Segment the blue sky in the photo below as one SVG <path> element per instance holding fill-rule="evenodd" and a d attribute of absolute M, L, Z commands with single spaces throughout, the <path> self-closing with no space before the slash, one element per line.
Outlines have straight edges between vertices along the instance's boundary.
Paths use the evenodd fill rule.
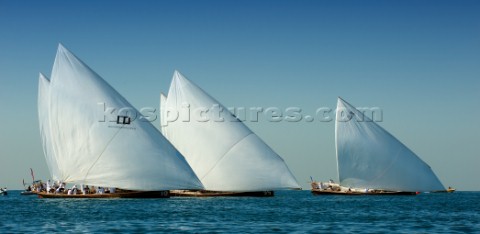
<path fill-rule="evenodd" d="M 478 119 L 480 111 L 480 3 L 476 1 L 191 1 L 76 1 L 0 1 L 0 166 L 0 186 L 20 189 L 22 178 L 29 180 L 29 168 L 33 166 L 38 178 L 49 178 L 40 142 L 36 104 L 37 96 L 38 72 L 50 75 L 58 43 L 62 43 L 91 67 L 138 108 L 147 106 L 158 107 L 159 91 L 167 92 L 174 69 L 179 70 L 226 106 L 299 107 L 307 114 L 313 114 L 318 107 L 335 107 L 337 95 L 357 106 L 377 106 L 383 110 L 383 126 L 427 162 L 446 186 L 450 185 L 462 190 L 480 190 L 479 178 L 480 126 Z M 317 179 L 336 178 L 334 122 L 271 123 L 260 118 L 259 122 L 247 122 L 250 127 L 283 157 L 301 184 L 306 188 L 309 175 Z"/>

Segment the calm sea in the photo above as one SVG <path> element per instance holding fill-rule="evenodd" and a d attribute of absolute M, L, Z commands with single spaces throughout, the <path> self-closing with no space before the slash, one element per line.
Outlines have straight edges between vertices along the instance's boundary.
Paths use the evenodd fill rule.
<path fill-rule="evenodd" d="M 357 232 L 380 233 L 386 232 L 407 233 L 417 232 L 424 233 L 451 233 L 480 232 L 480 192 L 458 192 L 451 194 L 421 194 L 417 196 L 364 196 L 346 197 L 336 196 L 312 196 L 309 191 L 281 191 L 271 198 L 180 198 L 158 199 L 118 199 L 84 200 L 66 199 L 58 200 L 40 199 L 35 196 L 21 196 L 19 191 L 9 191 L 9 196 L 0 196 L 0 233 L 51 232 L 137 232 L 191 232 L 196 233 L 229 232 L 319 232 L 323 233 L 340 232 Z"/>

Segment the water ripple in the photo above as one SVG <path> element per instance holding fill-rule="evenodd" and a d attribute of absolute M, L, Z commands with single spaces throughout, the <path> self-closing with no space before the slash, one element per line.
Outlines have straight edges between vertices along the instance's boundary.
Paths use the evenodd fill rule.
<path fill-rule="evenodd" d="M 290 233 L 318 232 L 322 233 L 345 232 L 382 233 L 386 232 L 407 233 L 457 233 L 480 232 L 480 192 L 459 192 L 451 194 L 423 194 L 416 196 L 370 196 L 366 197 L 314 196 L 307 191 L 280 191 L 272 198 L 190 198 L 150 199 L 92 199 L 88 200 L 58 199 L 39 199 L 33 196 L 20 196 L 18 191 L 11 191 L 8 196 L 0 197 L 0 206 L 2 210 L 0 221 L 0 230 L 5 233 L 22 233 L 29 232 L 44 233 L 59 232 L 84 233 L 101 232 L 118 233 L 173 232 L 180 233 L 267 232 Z"/>

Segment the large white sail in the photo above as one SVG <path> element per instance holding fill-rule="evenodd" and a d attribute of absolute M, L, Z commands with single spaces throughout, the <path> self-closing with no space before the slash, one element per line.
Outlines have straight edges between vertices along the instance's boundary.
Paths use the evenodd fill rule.
<path fill-rule="evenodd" d="M 300 187 L 294 177 L 281 157 L 277 154 L 246 126 L 232 115 L 226 108 L 213 98 L 178 72 L 175 70 L 168 95 L 164 100 L 162 111 L 162 125 L 163 133 L 184 156 L 197 174 L 207 190 L 220 191 L 259 191 L 283 189 L 295 189 Z M 177 113 L 179 117 L 173 122 Z"/>
<path fill-rule="evenodd" d="M 202 189 L 203 186 L 184 158 L 162 135 L 150 122 L 137 115 L 138 111 L 124 98 L 98 75 L 68 50 L 59 45 L 51 77 L 49 94 L 48 113 L 52 146 L 56 154 L 57 162 L 60 172 L 58 176 L 60 180 L 69 183 L 80 183 L 108 187 L 114 187 L 133 190 L 150 191 L 178 189 Z"/>
<path fill-rule="evenodd" d="M 48 113 L 49 93 L 50 81 L 42 74 L 39 75 L 38 98 L 38 107 L 39 121 L 40 133 L 42 141 L 42 145 L 45 157 L 49 171 L 55 181 L 60 179 L 60 174 L 54 150 L 53 150 L 50 138 L 50 130 Z"/>
<path fill-rule="evenodd" d="M 346 187 L 382 189 L 394 191 L 436 191 L 444 190 L 444 187 L 430 167 L 408 148 L 393 136 L 354 107 L 339 97 L 337 106 L 336 135 L 336 145 L 338 169 L 340 184 Z"/>

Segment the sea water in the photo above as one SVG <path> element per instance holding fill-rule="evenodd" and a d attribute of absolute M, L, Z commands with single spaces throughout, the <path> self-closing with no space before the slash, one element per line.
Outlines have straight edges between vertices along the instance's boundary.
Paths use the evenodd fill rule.
<path fill-rule="evenodd" d="M 355 232 L 382 233 L 386 232 L 407 233 L 417 232 L 424 233 L 451 233 L 480 232 L 480 192 L 431 193 L 414 196 L 314 196 L 308 191 L 277 191 L 274 197 L 260 198 L 237 197 L 191 198 L 174 197 L 166 199 L 41 199 L 34 196 L 21 196 L 19 191 L 9 191 L 8 196 L 0 196 L 0 233 L 51 232 L 124 232 L 128 233 L 159 232 L 186 232 L 201 233 L 224 232 L 318 232 L 324 233 L 339 232 Z"/>

